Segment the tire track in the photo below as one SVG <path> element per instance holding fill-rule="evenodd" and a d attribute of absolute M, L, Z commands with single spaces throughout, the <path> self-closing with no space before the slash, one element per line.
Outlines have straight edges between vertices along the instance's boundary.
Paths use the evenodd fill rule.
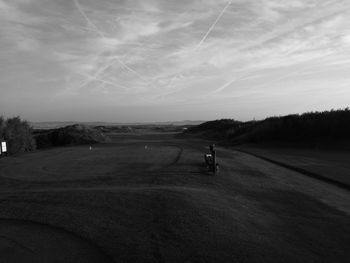
<path fill-rule="evenodd" d="M 163 233 L 167 232 L 167 226 L 164 219 L 167 217 L 167 203 L 163 196 L 164 191 L 158 190 L 151 202 L 153 219 L 152 217 L 152 230 L 150 234 L 151 246 L 152 250 L 152 254 L 154 258 L 154 262 L 160 263 L 165 262 L 161 252 L 162 238 Z M 179 162 L 183 153 L 183 147 L 176 145 L 172 144 L 167 146 L 177 147 L 179 149 L 178 153 L 172 162 L 158 170 L 153 172 L 154 175 L 150 184 L 151 187 L 155 185 L 160 176 L 162 176 L 162 171 L 174 166 Z M 168 190 L 173 190 L 175 186 L 173 186 Z"/>
<path fill-rule="evenodd" d="M 34 250 L 26 246 L 19 242 L 14 239 L 11 238 L 4 235 L 0 235 L 0 239 L 6 240 L 8 242 L 12 243 L 16 246 L 24 250 L 26 250 L 30 252 L 30 253 L 37 254 Z"/>
<path fill-rule="evenodd" d="M 14 218 L 10 218 L 6 217 L 7 218 L 0 218 L 0 224 L 15 224 L 19 226 L 23 226 L 27 232 L 29 228 L 36 229 L 36 231 L 32 230 L 34 234 L 39 228 L 44 230 L 44 234 L 48 231 L 52 232 L 53 236 L 61 236 L 63 235 L 70 240 L 71 238 L 75 242 L 79 242 L 79 243 L 89 247 L 93 249 L 103 258 L 104 262 L 109 262 L 113 263 L 114 261 L 111 255 L 102 247 L 89 238 L 85 237 L 77 232 L 69 230 L 64 227 L 59 226 L 51 224 L 40 222 L 34 220 L 30 220 Z M 0 238 L 6 240 L 23 249 L 28 251 L 33 254 L 40 254 L 41 247 L 36 247 L 36 250 L 29 247 L 14 239 L 4 235 L 0 235 Z M 66 255 L 69 256 L 69 254 Z"/>

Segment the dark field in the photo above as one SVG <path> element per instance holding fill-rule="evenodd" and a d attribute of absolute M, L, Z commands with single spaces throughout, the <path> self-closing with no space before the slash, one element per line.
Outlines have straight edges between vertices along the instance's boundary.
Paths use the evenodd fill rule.
<path fill-rule="evenodd" d="M 207 172 L 203 162 L 203 154 L 208 146 L 206 141 L 175 138 L 172 133 L 151 133 L 142 135 L 122 134 L 112 136 L 111 142 L 95 145 L 89 151 L 89 146 L 63 147 L 1 159 L 0 166 L 0 262 L 203 262 L 349 262 L 350 226 L 350 191 L 286 169 L 241 152 L 219 148 L 217 152 L 221 171 L 216 177 Z"/>

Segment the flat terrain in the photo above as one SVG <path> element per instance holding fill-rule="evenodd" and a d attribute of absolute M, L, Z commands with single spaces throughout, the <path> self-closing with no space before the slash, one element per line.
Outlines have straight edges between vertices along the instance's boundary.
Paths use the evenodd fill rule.
<path fill-rule="evenodd" d="M 218 148 L 220 172 L 216 177 L 208 173 L 203 163 L 203 155 L 207 143 L 199 140 L 176 139 L 172 134 L 119 135 L 113 136 L 112 142 L 93 146 L 91 152 L 87 146 L 56 148 L 18 156 L 0 159 L 0 262 L 73 262 L 273 262 L 349 262 L 350 226 L 350 194 L 348 190 L 311 178 L 244 153 Z"/>

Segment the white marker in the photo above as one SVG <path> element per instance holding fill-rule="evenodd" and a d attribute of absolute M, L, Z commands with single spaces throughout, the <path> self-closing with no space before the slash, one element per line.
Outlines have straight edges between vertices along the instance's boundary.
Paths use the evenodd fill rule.
<path fill-rule="evenodd" d="M 92 149 L 91 145 L 89 148 L 90 152 Z"/>
<path fill-rule="evenodd" d="M 145 145 L 145 149 L 146 151 L 148 147 L 146 146 L 148 145 Z"/>
<path fill-rule="evenodd" d="M 7 152 L 7 146 L 6 142 L 1 142 L 2 153 L 3 151 L 4 153 Z"/>

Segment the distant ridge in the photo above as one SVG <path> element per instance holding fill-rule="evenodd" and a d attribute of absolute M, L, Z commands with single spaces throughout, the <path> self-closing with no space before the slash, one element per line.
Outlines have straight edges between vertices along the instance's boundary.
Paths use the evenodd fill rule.
<path fill-rule="evenodd" d="M 179 121 L 157 122 L 133 122 L 129 123 L 115 122 L 77 122 L 71 121 L 63 122 L 65 121 L 59 122 L 52 121 L 48 122 L 30 122 L 30 125 L 35 129 L 54 129 L 72 125 L 77 124 L 84 125 L 92 127 L 99 126 L 125 126 L 146 125 L 172 125 L 176 126 L 193 125 L 198 125 L 205 122 L 206 121 L 200 120 L 194 120 L 196 121 L 188 120 L 182 120 L 184 121 Z"/>

